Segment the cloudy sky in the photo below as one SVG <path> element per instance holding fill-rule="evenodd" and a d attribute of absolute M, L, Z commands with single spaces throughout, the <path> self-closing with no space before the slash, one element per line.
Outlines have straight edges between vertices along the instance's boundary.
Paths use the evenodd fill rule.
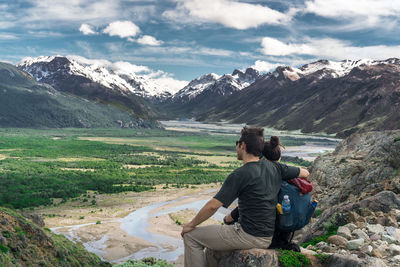
<path fill-rule="evenodd" d="M 0 0 L 0 61 L 16 63 L 25 57 L 34 57 L 44 55 L 74 55 L 90 59 L 103 59 L 113 62 L 128 62 L 155 76 L 160 75 L 173 81 L 189 81 L 203 74 L 213 72 L 219 74 L 230 73 L 236 68 L 242 69 L 253 65 L 260 70 L 267 71 L 279 65 L 288 65 L 297 66 L 319 59 L 328 59 L 335 60 L 369 58 L 376 59 L 385 59 L 391 57 L 400 57 L 400 0 L 301 0 L 283 1 L 267 0 L 263 1 L 249 0 L 58 0 Z"/>

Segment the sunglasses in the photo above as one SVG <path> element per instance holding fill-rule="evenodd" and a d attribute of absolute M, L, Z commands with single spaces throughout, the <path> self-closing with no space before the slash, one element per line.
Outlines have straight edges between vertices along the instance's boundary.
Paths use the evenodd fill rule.
<path fill-rule="evenodd" d="M 244 142 L 239 140 L 237 141 L 236 142 L 236 146 L 241 143 Z"/>

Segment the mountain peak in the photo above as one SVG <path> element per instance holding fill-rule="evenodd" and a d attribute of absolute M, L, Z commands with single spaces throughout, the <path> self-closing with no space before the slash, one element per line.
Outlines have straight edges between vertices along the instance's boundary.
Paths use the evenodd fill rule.
<path fill-rule="evenodd" d="M 251 68 L 247 68 L 245 72 L 240 70 L 236 69 L 230 74 L 225 74 L 221 76 L 214 73 L 206 74 L 199 77 L 193 80 L 186 86 L 175 94 L 172 99 L 178 99 L 184 102 L 189 101 L 193 99 L 197 96 L 204 92 L 210 93 L 210 95 L 217 94 L 223 96 L 242 89 L 248 86 L 254 82 L 260 75 L 258 71 Z"/>
<path fill-rule="evenodd" d="M 147 68 L 142 66 L 136 67 L 127 62 L 122 62 L 112 63 L 106 60 L 91 60 L 76 56 L 64 56 L 57 55 L 53 56 L 43 56 L 35 58 L 24 58 L 21 62 L 17 64 L 17 67 L 29 73 L 38 81 L 52 84 L 56 75 L 61 75 L 65 77 L 70 76 L 84 77 L 107 88 L 118 91 L 124 94 L 128 94 L 132 93 L 139 96 L 147 98 L 163 98 L 171 95 L 172 89 L 166 88 L 162 86 L 155 80 L 145 75 L 136 74 L 137 70 L 142 71 Z"/>

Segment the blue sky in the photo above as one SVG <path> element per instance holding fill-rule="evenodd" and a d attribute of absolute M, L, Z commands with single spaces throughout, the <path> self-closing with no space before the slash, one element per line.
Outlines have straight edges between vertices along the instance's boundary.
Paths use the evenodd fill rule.
<path fill-rule="evenodd" d="M 288 65 L 297 66 L 319 59 L 328 59 L 335 60 L 369 58 L 376 59 L 385 59 L 391 57 L 400 57 L 400 1 L 392 0 L 296 0 L 290 1 L 214 0 L 25 0 L 0 0 L 0 61 L 16 63 L 25 57 L 35 57 L 43 55 L 76 55 L 93 60 L 104 59 L 111 62 L 126 61 L 139 66 L 146 66 L 149 73 L 171 78 L 171 82 L 176 81 L 189 81 L 203 74 L 213 72 L 219 74 L 230 73 L 236 68 L 243 69 L 250 66 L 254 66 L 263 71 L 268 71 L 279 65 Z"/>

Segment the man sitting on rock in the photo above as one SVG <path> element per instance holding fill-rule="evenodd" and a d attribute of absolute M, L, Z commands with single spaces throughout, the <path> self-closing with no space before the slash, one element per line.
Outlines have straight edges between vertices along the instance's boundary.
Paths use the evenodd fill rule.
<path fill-rule="evenodd" d="M 272 162 L 258 159 L 264 147 L 264 137 L 262 128 L 248 128 L 244 127 L 241 132 L 241 137 L 236 143 L 237 158 L 243 162 L 243 166 L 233 171 L 226 179 L 218 193 L 209 201 L 205 205 L 189 223 L 183 225 L 182 235 L 184 239 L 184 267 L 191 267 L 218 266 L 218 254 L 213 251 L 227 251 L 239 249 L 266 248 L 270 245 L 274 231 L 277 199 L 282 180 L 288 180 L 298 177 L 301 172 L 307 172 L 307 170 L 284 165 L 278 162 Z M 232 225 L 212 225 L 200 227 L 195 227 L 209 218 L 222 206 L 227 208 L 237 197 L 240 214 L 239 222 Z M 207 247 L 207 254 L 203 251 Z"/>

